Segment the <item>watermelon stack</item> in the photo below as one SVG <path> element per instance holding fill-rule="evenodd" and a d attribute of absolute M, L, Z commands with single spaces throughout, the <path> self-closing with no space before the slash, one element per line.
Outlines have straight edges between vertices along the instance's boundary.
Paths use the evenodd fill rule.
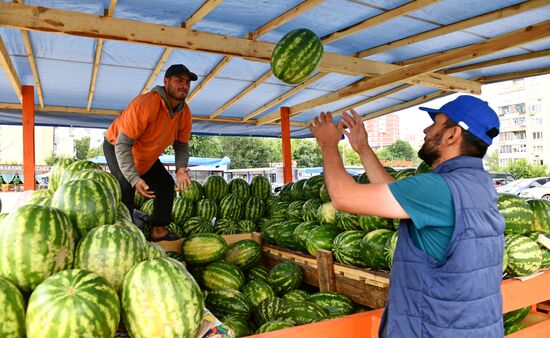
<path fill-rule="evenodd" d="M 506 223 L 505 234 L 515 234 L 524 235 L 530 232 L 533 219 L 533 212 L 527 201 L 513 194 L 499 194 L 498 201 L 498 208 Z"/>
<path fill-rule="evenodd" d="M 507 272 L 514 276 L 523 276 L 528 275 L 536 271 L 541 267 L 542 261 L 542 252 L 536 242 L 529 238 L 521 235 L 512 234 L 505 237 L 505 249 L 508 257 L 507 266 Z"/>

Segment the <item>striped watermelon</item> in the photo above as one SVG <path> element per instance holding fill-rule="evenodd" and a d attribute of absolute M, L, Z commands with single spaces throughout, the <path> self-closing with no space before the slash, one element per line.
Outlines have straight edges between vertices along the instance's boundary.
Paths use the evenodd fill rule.
<path fill-rule="evenodd" d="M 167 251 L 166 254 L 167 257 L 172 258 L 183 264 L 185 267 L 186 265 L 185 260 L 182 254 L 178 252 L 172 251 Z"/>
<path fill-rule="evenodd" d="M 267 267 L 263 266 L 255 266 L 248 271 L 247 276 L 247 281 L 256 280 L 268 281 L 267 280 L 269 274 L 269 270 Z"/>
<path fill-rule="evenodd" d="M 213 218 L 217 216 L 218 212 L 218 207 L 215 201 L 208 199 L 203 199 L 199 201 L 198 200 L 196 207 L 196 215 L 201 217 L 211 222 Z"/>
<path fill-rule="evenodd" d="M 182 228 L 184 235 L 181 237 L 186 237 L 191 235 L 203 233 L 214 233 L 214 228 L 211 221 L 207 220 L 202 217 L 198 216 L 194 216 L 189 219 Z"/>
<path fill-rule="evenodd" d="M 368 178 L 368 176 L 365 172 L 361 174 L 357 177 L 357 183 L 364 184 L 369 184 L 370 182 Z"/>
<path fill-rule="evenodd" d="M 254 312 L 254 320 L 259 326 L 267 322 L 275 319 L 279 317 L 279 314 L 283 307 L 287 306 L 287 302 L 282 299 L 277 297 L 267 298 L 260 302 L 256 308 Z"/>
<path fill-rule="evenodd" d="M 122 225 L 126 227 L 137 237 L 144 247 L 144 249 L 147 242 L 147 241 L 144 234 L 143 233 L 135 224 L 129 221 L 122 219 L 123 220 L 119 220 L 115 223 L 114 224 L 118 225 Z"/>
<path fill-rule="evenodd" d="M 25 204 L 31 204 L 45 206 L 51 206 L 52 197 L 51 196 L 49 197 L 35 197 L 28 200 L 27 200 Z"/>
<path fill-rule="evenodd" d="M 298 289 L 294 289 L 296 290 L 291 290 L 284 295 L 283 298 L 287 303 L 298 302 L 304 301 L 311 295 L 306 291 Z"/>
<path fill-rule="evenodd" d="M 238 317 L 229 315 L 230 316 L 225 316 L 220 320 L 235 333 L 236 338 L 250 335 L 252 332 L 252 330 L 249 325 L 246 321 Z"/>
<path fill-rule="evenodd" d="M 185 258 L 185 261 L 193 265 L 205 265 L 220 259 L 224 257 L 227 251 L 227 245 L 224 239 L 219 235 L 211 233 L 204 233 L 200 234 L 195 234 L 186 238 L 182 245 L 182 253 Z"/>
<path fill-rule="evenodd" d="M 506 336 L 518 331 L 522 330 L 526 327 L 520 324 L 513 324 L 515 325 L 508 326 L 504 328 L 504 335 Z"/>
<path fill-rule="evenodd" d="M 54 191 L 53 191 L 49 189 L 41 189 L 32 192 L 31 195 L 30 199 L 40 197 L 49 197 L 53 196 Z M 0 208 L 1 210 L 1 206 L 0 204 Z"/>
<path fill-rule="evenodd" d="M 119 220 L 123 219 L 129 222 L 132 222 L 132 217 L 129 210 L 128 209 L 125 204 L 121 203 L 118 203 L 117 208 L 117 215 L 116 219 Z"/>
<path fill-rule="evenodd" d="M 154 199 L 147 199 L 142 205 L 140 210 L 147 215 L 148 219 L 150 220 L 152 217 L 154 209 Z"/>
<path fill-rule="evenodd" d="M 281 197 L 277 195 L 271 195 L 263 202 L 265 202 L 264 206 L 267 208 L 269 208 L 274 204 L 277 202 L 281 201 Z"/>
<path fill-rule="evenodd" d="M 283 201 L 289 202 L 293 200 L 292 197 L 291 191 L 294 183 L 293 182 L 289 182 L 282 187 L 279 193 L 279 196 L 282 202 Z"/>
<path fill-rule="evenodd" d="M 22 205 L 0 223 L 0 274 L 12 282 L 23 292 L 30 292 L 45 279 L 53 274 L 71 267 L 73 263 L 75 244 L 75 230 L 68 217 L 58 209 L 43 206 L 31 205 Z"/>
<path fill-rule="evenodd" d="M 268 282 L 274 291 L 278 295 L 283 295 L 290 290 L 299 288 L 302 283 L 303 278 L 303 274 L 302 270 L 299 265 L 291 261 L 285 261 L 275 265 L 270 271 L 268 277 Z"/>
<path fill-rule="evenodd" d="M 229 190 L 228 184 L 224 178 L 220 176 L 213 175 L 207 177 L 203 184 L 205 198 L 210 199 L 216 202 L 221 201 L 223 197 L 224 197 L 228 194 Z"/>
<path fill-rule="evenodd" d="M 219 208 L 219 212 L 220 218 L 230 219 L 236 221 L 240 220 L 242 216 L 243 202 L 234 194 L 230 193 L 223 198 L 220 202 Z"/>
<path fill-rule="evenodd" d="M 122 286 L 126 273 L 135 265 L 147 258 L 145 248 L 143 243 L 128 227 L 121 225 L 105 225 L 92 229 L 79 243 L 75 255 L 74 267 L 94 272 L 105 278 L 117 291 L 121 291 Z"/>
<path fill-rule="evenodd" d="M 179 191 L 179 196 L 180 196 L 194 203 L 195 203 L 202 199 L 204 194 L 204 190 L 202 185 L 197 181 L 195 180 L 191 180 L 191 183 L 186 186 L 185 190 L 181 191 Z"/>
<path fill-rule="evenodd" d="M 265 212 L 265 205 L 264 201 L 255 197 L 250 197 L 245 203 L 243 209 L 243 218 L 251 221 L 258 222 L 263 216 Z"/>
<path fill-rule="evenodd" d="M 8 280 L 0 276 L 0 307 L 2 310 L 0 313 L 0 337 L 25 337 L 25 309 L 26 305 L 22 295 L 18 288 Z"/>
<path fill-rule="evenodd" d="M 281 201 L 276 203 L 269 208 L 267 212 L 267 215 L 272 218 L 286 218 L 287 216 L 287 212 L 289 204 L 288 202 Z"/>
<path fill-rule="evenodd" d="M 251 307 L 245 295 L 239 291 L 233 289 L 226 288 L 222 289 L 217 289 L 208 292 L 206 299 L 206 307 L 215 314 L 218 318 L 230 315 L 246 320 L 250 317 Z"/>
<path fill-rule="evenodd" d="M 303 187 L 304 191 L 304 194 L 307 199 L 319 199 L 320 197 L 320 189 L 321 187 L 324 183 L 324 179 L 323 175 L 316 175 L 307 179 Z"/>
<path fill-rule="evenodd" d="M 415 175 L 426 173 L 431 173 L 433 169 L 433 168 L 423 161 L 423 162 L 420 163 L 415 170 Z"/>
<path fill-rule="evenodd" d="M 6 217 L 10 214 L 6 213 L 1 213 L 0 216 L 0 221 L 4 220 L 2 219 L 8 218 Z"/>
<path fill-rule="evenodd" d="M 361 240 L 365 237 L 366 233 L 362 231 L 356 230 L 350 230 L 341 233 L 334 238 L 333 245 L 333 254 L 336 261 L 343 264 L 356 266 L 359 267 L 365 267 L 366 265 L 362 258 L 361 249 Z"/>
<path fill-rule="evenodd" d="M 205 287 L 211 290 L 226 288 L 237 290 L 240 290 L 244 284 L 245 278 L 242 272 L 234 265 L 221 262 L 213 262 L 206 266 L 202 273 L 202 279 Z"/>
<path fill-rule="evenodd" d="M 164 248 L 159 245 L 159 244 L 151 242 L 147 242 L 146 245 L 146 253 L 147 259 L 151 260 L 154 259 L 159 258 L 163 258 L 167 257 Z"/>
<path fill-rule="evenodd" d="M 329 225 L 320 225 L 322 226 L 313 229 L 309 232 L 307 237 L 306 244 L 306 248 L 309 254 L 315 257 L 318 250 L 322 249 L 332 251 L 333 247 L 333 242 L 336 237 L 341 231 L 333 226 Z"/>
<path fill-rule="evenodd" d="M 271 244 L 276 245 L 276 235 L 279 229 L 284 222 L 287 222 L 284 220 L 280 220 L 280 221 L 269 224 L 262 229 L 262 240 L 267 243 Z"/>
<path fill-rule="evenodd" d="M 531 306 L 529 306 L 508 312 L 503 315 L 503 320 L 505 328 L 506 327 L 516 324 L 523 320 L 528 314 L 530 312 Z"/>
<path fill-rule="evenodd" d="M 387 265 L 390 270 L 393 264 L 393 259 L 397 243 L 398 237 L 398 233 L 397 231 L 393 233 L 391 237 L 389 237 L 384 247 L 384 253 L 386 260 Z"/>
<path fill-rule="evenodd" d="M 79 269 L 61 271 L 48 278 L 35 289 L 29 300 L 26 317 L 27 337 L 80 337 L 84 336 L 110 338 L 114 336 L 120 320 L 120 303 L 116 292 L 106 279 L 92 272 Z"/>
<path fill-rule="evenodd" d="M 240 233 L 240 228 L 238 222 L 230 219 L 217 219 L 215 225 L 214 230 L 216 234 L 225 235 L 229 235 L 236 234 Z"/>
<path fill-rule="evenodd" d="M 243 219 L 239 221 L 238 222 L 238 229 L 239 233 L 248 233 L 255 232 L 257 229 L 257 224 L 251 220 Z"/>
<path fill-rule="evenodd" d="M 533 212 L 527 201 L 513 194 L 499 194 L 498 201 L 498 208 L 506 223 L 505 234 L 518 234 L 522 235 L 526 234 L 530 231 L 533 220 Z"/>
<path fill-rule="evenodd" d="M 357 215 L 357 218 L 360 229 L 368 233 L 374 230 L 381 229 L 393 229 L 393 226 L 390 220 L 380 217 L 376 216 L 364 215 Z"/>
<path fill-rule="evenodd" d="M 545 269 L 550 267 L 550 249 L 549 249 L 541 243 L 538 240 L 540 235 L 544 236 L 548 240 L 550 240 L 550 234 L 545 232 L 540 231 L 537 231 L 529 233 L 528 237 L 534 241 L 538 244 L 541 250 L 542 254 L 542 258 L 541 269 Z"/>
<path fill-rule="evenodd" d="M 402 169 L 396 172 L 394 175 L 395 180 L 398 181 L 415 175 L 416 168 L 404 168 L 406 169 Z"/>
<path fill-rule="evenodd" d="M 233 178 L 233 179 L 229 181 L 228 185 L 229 189 L 229 193 L 233 194 L 239 198 L 242 202 L 245 202 L 250 196 L 250 187 L 247 181 L 241 178 Z"/>
<path fill-rule="evenodd" d="M 528 275 L 538 270 L 542 263 L 542 252 L 536 242 L 527 237 L 519 235 L 507 235 L 505 238 L 505 248 L 508 258 L 507 272 L 515 276 L 521 276 Z"/>
<path fill-rule="evenodd" d="M 302 28 L 293 30 L 286 34 L 278 43 L 274 49 L 271 58 L 271 69 L 275 77 L 284 82 L 290 84 L 297 84 L 306 80 L 316 69 L 323 55 L 323 46 L 320 39 L 309 29 Z"/>
<path fill-rule="evenodd" d="M 272 320 L 267 322 L 266 322 L 259 327 L 256 332 L 258 334 L 264 333 L 281 330 L 287 328 L 292 327 L 294 326 L 293 322 L 289 321 L 279 320 Z"/>
<path fill-rule="evenodd" d="M 303 252 L 307 253 L 307 246 L 306 248 L 307 238 L 309 233 L 312 229 L 317 228 L 320 226 L 318 222 L 314 221 L 307 221 L 299 224 L 294 230 L 295 242 L 298 249 Z"/>
<path fill-rule="evenodd" d="M 299 200 L 298 201 L 294 201 L 289 204 L 287 211 L 287 216 L 289 220 L 295 220 L 302 221 L 304 220 L 302 214 L 303 206 L 305 203 L 305 201 Z"/>
<path fill-rule="evenodd" d="M 307 180 L 308 179 L 301 179 L 297 181 L 292 185 L 290 193 L 292 201 L 303 200 L 307 200 L 307 198 L 304 192 L 304 186 Z"/>
<path fill-rule="evenodd" d="M 186 223 L 188 219 L 194 216 L 195 211 L 194 209 L 194 205 L 192 201 L 183 197 L 177 197 L 174 199 L 171 216 L 171 220 L 178 226 L 182 226 Z"/>
<path fill-rule="evenodd" d="M 293 250 L 295 249 L 299 249 L 294 233 L 294 231 L 301 223 L 300 221 L 291 220 L 281 223 L 275 233 L 275 242 L 278 246 L 289 249 Z"/>
<path fill-rule="evenodd" d="M 251 306 L 255 309 L 259 304 L 259 303 L 265 299 L 272 298 L 276 296 L 271 286 L 264 281 L 256 279 L 257 280 L 252 280 L 248 282 L 243 286 L 242 291 L 247 298 Z"/>
<path fill-rule="evenodd" d="M 386 229 L 380 229 L 369 232 L 362 240 L 361 245 L 361 249 L 363 260 L 368 267 L 378 270 L 388 270 L 389 268 L 384 254 L 384 250 L 387 240 L 392 236 L 394 232 L 390 230 Z"/>
<path fill-rule="evenodd" d="M 51 171 L 48 183 L 48 189 L 54 192 L 56 191 L 62 181 L 61 179 L 64 175 L 66 168 L 71 164 L 77 160 L 70 158 L 64 158 L 66 159 L 61 159 L 54 164 Z"/>
<path fill-rule="evenodd" d="M 116 221 L 117 213 L 117 203 L 113 194 L 101 183 L 92 179 L 80 179 L 67 182 L 60 186 L 53 196 L 51 206 L 61 210 L 67 214 L 77 229 L 79 237 L 83 237 L 86 233 L 95 227 L 106 224 L 111 224 Z"/>
<path fill-rule="evenodd" d="M 227 263 L 232 264 L 236 266 L 243 271 L 247 271 L 259 264 L 261 256 L 261 250 L 260 246 L 257 242 L 248 239 L 244 239 L 236 242 L 230 245 L 225 256 L 224 261 Z"/>
<path fill-rule="evenodd" d="M 319 199 L 315 199 L 310 199 L 306 201 L 303 205 L 302 212 L 302 216 L 304 221 L 317 221 L 317 212 L 318 208 L 324 203 Z"/>
<path fill-rule="evenodd" d="M 320 198 L 323 203 L 328 202 L 331 200 L 330 196 L 327 189 L 326 184 L 323 183 L 320 188 L 320 193 L 319 191 Z"/>
<path fill-rule="evenodd" d="M 307 301 L 299 302 L 287 303 L 281 310 L 278 315 L 279 319 L 291 321 L 297 325 L 309 324 L 322 318 L 326 317 L 329 313 L 322 307 L 314 303 Z"/>
<path fill-rule="evenodd" d="M 101 167 L 97 164 L 93 162 L 86 160 L 78 160 L 69 164 L 65 169 L 60 181 L 58 188 L 63 184 L 73 179 L 76 174 L 82 171 L 89 169 L 97 169 L 101 170 Z"/>
<path fill-rule="evenodd" d="M 318 222 L 322 225 L 329 224 L 327 225 L 332 225 L 336 223 L 336 209 L 333 205 L 332 202 L 324 202 L 318 209 L 317 214 L 317 218 Z"/>
<path fill-rule="evenodd" d="M 166 257 L 141 262 L 132 268 L 128 273 L 124 281 L 122 297 L 123 313 L 124 322 L 131 337 L 195 337 L 200 325 L 204 306 L 203 296 L 199 287 L 193 278 L 182 264 L 171 258 Z"/>
<path fill-rule="evenodd" d="M 347 297 L 338 293 L 334 292 L 319 292 L 314 294 L 313 294 L 306 299 L 307 302 L 311 302 L 316 304 L 320 306 L 326 310 L 329 315 L 347 315 L 353 313 L 353 302 Z"/>
<path fill-rule="evenodd" d="M 360 230 L 361 228 L 359 224 L 358 216 L 340 211 L 337 210 L 336 215 L 336 227 L 343 231 L 352 230 Z"/>
<path fill-rule="evenodd" d="M 121 200 L 121 188 L 119 183 L 115 177 L 111 174 L 107 172 L 100 169 L 87 169 L 76 173 L 72 175 L 71 180 L 80 179 L 93 179 L 103 183 L 106 188 L 112 192 L 118 204 Z"/>
<path fill-rule="evenodd" d="M 531 208 L 533 212 L 533 218 L 530 231 L 543 231 L 550 234 L 550 200 L 540 199 L 534 199 L 532 200 L 527 200 L 527 202 Z"/>
<path fill-rule="evenodd" d="M 134 194 L 134 208 L 141 210 L 143 210 L 142 207 L 142 206 L 147 200 L 151 200 L 153 199 L 149 199 L 141 195 L 136 191 Z"/>
<path fill-rule="evenodd" d="M 266 200 L 272 193 L 271 183 L 270 183 L 268 178 L 264 176 L 254 176 L 250 182 L 251 196 L 255 197 L 262 200 Z"/>

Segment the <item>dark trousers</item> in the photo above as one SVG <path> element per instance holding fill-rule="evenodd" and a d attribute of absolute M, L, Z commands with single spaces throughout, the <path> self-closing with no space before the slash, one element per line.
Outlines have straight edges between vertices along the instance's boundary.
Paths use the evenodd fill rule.
<path fill-rule="evenodd" d="M 172 177 L 161 162 L 158 159 L 149 170 L 144 174 L 140 176 L 155 194 L 153 215 L 151 221 L 152 226 L 165 226 L 170 223 L 175 191 L 174 187 L 175 183 Z M 122 201 L 133 215 L 135 189 L 126 179 L 122 173 L 116 158 L 114 146 L 105 140 L 103 144 L 103 148 L 107 163 L 112 175 L 117 179 L 121 187 L 122 195 Z"/>

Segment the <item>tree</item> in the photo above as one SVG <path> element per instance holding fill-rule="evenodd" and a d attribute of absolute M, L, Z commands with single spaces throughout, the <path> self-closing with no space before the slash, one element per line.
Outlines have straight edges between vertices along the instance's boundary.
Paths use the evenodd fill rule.
<path fill-rule="evenodd" d="M 210 136 L 192 135 L 189 144 L 190 155 L 195 157 L 199 157 L 216 158 L 225 156 L 224 151 L 222 147 L 221 137 L 215 136 Z"/>
<path fill-rule="evenodd" d="M 61 158 L 57 156 L 52 152 L 49 156 L 44 159 L 44 160 L 47 166 L 52 166 L 60 160 Z"/>
<path fill-rule="evenodd" d="M 379 159 L 384 160 L 409 160 L 415 163 L 419 163 L 420 161 L 418 157 L 416 152 L 409 143 L 409 142 L 401 140 L 397 140 L 397 141 L 385 148 L 378 152 L 377 153 Z"/>
<path fill-rule="evenodd" d="M 75 141 L 75 156 L 77 160 L 82 160 L 87 159 L 88 152 L 90 149 L 90 137 L 87 136 L 80 139 L 76 140 Z"/>
<path fill-rule="evenodd" d="M 502 168 L 499 167 L 499 150 L 495 150 L 489 154 L 486 154 L 485 158 L 486 167 L 489 172 L 502 172 Z"/>
<path fill-rule="evenodd" d="M 296 162 L 298 167 L 318 167 L 323 165 L 321 151 L 316 142 L 316 141 L 300 139 L 292 140 L 291 139 L 292 157 Z"/>
<path fill-rule="evenodd" d="M 357 153 L 350 147 L 348 143 L 342 142 L 339 145 L 339 151 L 341 155 L 342 153 L 342 158 L 344 162 L 344 165 L 349 166 L 361 166 L 362 164 L 358 153 Z"/>
<path fill-rule="evenodd" d="M 87 154 L 87 158 L 92 158 L 98 156 L 104 156 L 103 147 L 101 146 L 97 146 L 99 147 L 91 148 L 90 148 Z"/>
<path fill-rule="evenodd" d="M 542 176 L 547 176 L 547 169 L 545 165 L 541 165 L 539 164 L 535 165 L 531 164 L 525 159 L 519 159 L 514 162 L 510 163 L 504 168 L 504 172 L 507 172 L 514 176 L 516 179 L 523 178 L 530 178 Z"/>
<path fill-rule="evenodd" d="M 231 160 L 231 168 L 245 168 L 268 167 L 270 163 L 274 162 L 275 156 L 272 152 L 272 146 L 264 138 L 250 137 L 220 137 L 220 146 L 224 151 L 224 155 L 229 157 Z"/>

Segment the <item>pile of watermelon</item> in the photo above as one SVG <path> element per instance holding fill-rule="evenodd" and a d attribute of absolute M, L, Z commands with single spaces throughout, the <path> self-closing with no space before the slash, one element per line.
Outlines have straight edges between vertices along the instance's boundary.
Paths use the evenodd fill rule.
<path fill-rule="evenodd" d="M 147 242 L 144 235 L 132 222 L 129 212 L 121 202 L 120 188 L 115 178 L 92 162 L 65 160 L 55 165 L 52 172 L 50 190 L 39 190 L 23 205 L 0 220 L 0 337 L 114 337 L 122 318 L 127 330 L 132 337 L 194 336 L 199 328 L 204 306 L 204 296 L 198 285 L 183 263 L 167 256 L 157 244 Z"/>
<path fill-rule="evenodd" d="M 221 176 L 211 175 L 202 184 L 195 180 L 183 191 L 179 192 L 174 201 L 171 218 L 172 222 L 167 229 L 180 237 L 187 237 L 194 234 L 203 233 L 215 233 L 223 235 L 246 233 L 250 233 L 258 230 L 258 222 L 264 215 L 266 202 L 272 195 L 271 185 L 267 177 L 261 176 L 252 177 L 250 184 L 242 178 L 234 178 L 228 182 Z M 153 212 L 153 199 L 146 200 L 140 195 L 136 194 L 135 200 L 135 207 L 141 210 L 151 219 Z M 149 230 L 144 230 L 145 235 L 149 236 Z"/>

